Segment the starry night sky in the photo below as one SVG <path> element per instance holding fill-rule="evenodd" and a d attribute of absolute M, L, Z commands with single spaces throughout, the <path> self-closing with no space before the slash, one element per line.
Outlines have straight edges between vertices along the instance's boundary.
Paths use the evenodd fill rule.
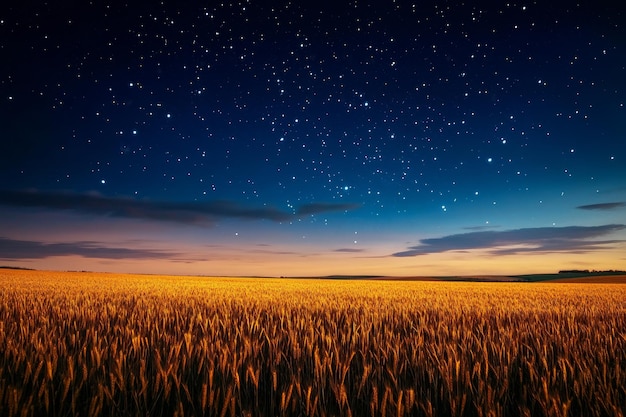
<path fill-rule="evenodd" d="M 403 275 L 487 274 L 553 272 L 562 269 L 626 269 L 626 8 L 618 2 L 467 2 L 347 1 L 119 2 L 94 0 L 56 4 L 37 1 L 14 2 L 0 11 L 0 264 L 51 269 L 221 275 L 299 275 L 358 274 Z"/>

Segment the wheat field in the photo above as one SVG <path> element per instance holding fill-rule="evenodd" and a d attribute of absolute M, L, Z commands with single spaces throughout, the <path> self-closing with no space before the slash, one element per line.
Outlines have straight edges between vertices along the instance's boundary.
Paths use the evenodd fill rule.
<path fill-rule="evenodd" d="M 0 270 L 0 416 L 497 416 L 623 416 L 626 405 L 626 286 L 617 284 L 562 284 L 359 281 L 180 277 Z"/>

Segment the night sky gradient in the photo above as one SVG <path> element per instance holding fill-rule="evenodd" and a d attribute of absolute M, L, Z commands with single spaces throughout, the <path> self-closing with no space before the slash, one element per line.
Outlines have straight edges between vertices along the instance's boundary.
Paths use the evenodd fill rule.
<path fill-rule="evenodd" d="M 0 264 L 47 269 L 219 275 L 448 275 L 552 272 L 562 269 L 626 269 L 626 7 L 619 2 L 558 2 L 252 1 L 225 2 L 149 1 L 12 2 L 0 11 Z"/>

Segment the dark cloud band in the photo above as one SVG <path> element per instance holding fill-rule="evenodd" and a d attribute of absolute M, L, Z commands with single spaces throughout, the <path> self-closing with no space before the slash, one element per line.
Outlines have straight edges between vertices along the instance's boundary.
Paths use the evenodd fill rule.
<path fill-rule="evenodd" d="M 159 259 L 172 258 L 180 255 L 173 252 L 144 249 L 135 249 L 116 247 L 109 247 L 96 242 L 85 241 L 64 243 L 48 243 L 33 241 L 19 240 L 0 238 L 0 259 L 14 260 L 15 259 L 39 259 L 58 256 L 79 256 L 88 258 L 107 259 Z"/>
<path fill-rule="evenodd" d="M 312 203 L 303 205 L 297 210 L 297 215 L 303 216 L 323 213 L 326 212 L 331 212 L 353 210 L 359 207 L 355 204 L 329 203 Z"/>
<path fill-rule="evenodd" d="M 481 231 L 450 235 L 438 238 L 421 239 L 419 245 L 409 247 L 406 251 L 394 253 L 393 256 L 400 257 L 406 257 L 445 252 L 482 249 L 489 249 L 492 253 L 501 255 L 533 252 L 538 253 L 571 252 L 586 252 L 606 248 L 606 245 L 626 242 L 622 240 L 588 240 L 608 235 L 615 232 L 626 229 L 626 225 L 618 224 L 585 227 L 581 226 L 530 228 L 502 231 Z"/>
<path fill-rule="evenodd" d="M 586 205 L 582 205 L 577 207 L 578 209 L 589 210 L 610 210 L 619 208 L 626 207 L 626 203 L 622 202 L 612 202 L 608 203 L 603 203 Z"/>
<path fill-rule="evenodd" d="M 0 191 L 0 204 L 10 206 L 70 210 L 88 214 L 150 220 L 175 222 L 189 224 L 211 224 L 221 218 L 233 218 L 255 220 L 268 220 L 276 222 L 290 221 L 300 217 L 328 212 L 350 210 L 358 207 L 352 204 L 314 203 L 301 206 L 295 214 L 279 210 L 272 207 L 247 207 L 231 201 L 185 202 L 165 202 L 138 200 L 123 198 L 113 198 L 97 195 L 83 194 L 12 191 Z"/>

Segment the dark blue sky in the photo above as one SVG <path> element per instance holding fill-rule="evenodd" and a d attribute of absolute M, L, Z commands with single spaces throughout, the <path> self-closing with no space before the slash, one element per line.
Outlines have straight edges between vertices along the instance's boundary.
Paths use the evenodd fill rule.
<path fill-rule="evenodd" d="M 0 13 L 0 136 L 0 256 L 5 264 L 72 269 L 154 271 L 156 253 L 160 270 L 178 273 L 252 274 L 363 273 L 418 275 L 422 273 L 497 273 L 578 267 L 625 268 L 626 203 L 626 50 L 625 6 L 600 2 L 509 2 L 494 6 L 493 2 L 268 2 L 98 2 L 26 3 L 7 6 Z"/>

